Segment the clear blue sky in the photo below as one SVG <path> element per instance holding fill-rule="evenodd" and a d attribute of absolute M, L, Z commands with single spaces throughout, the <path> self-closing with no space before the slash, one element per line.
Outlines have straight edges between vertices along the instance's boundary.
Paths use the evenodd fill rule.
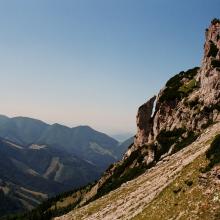
<path fill-rule="evenodd" d="M 0 113 L 10 116 L 22 115 L 41 119 L 50 123 L 56 122 L 70 126 L 85 124 L 110 134 L 121 132 L 136 132 L 135 120 L 137 108 L 151 96 L 157 94 L 159 90 L 171 76 L 183 70 L 200 65 L 203 50 L 204 36 L 204 31 L 213 17 L 220 17 L 220 0 L 89 0 L 0 0 L 0 92 L 1 108 Z"/>

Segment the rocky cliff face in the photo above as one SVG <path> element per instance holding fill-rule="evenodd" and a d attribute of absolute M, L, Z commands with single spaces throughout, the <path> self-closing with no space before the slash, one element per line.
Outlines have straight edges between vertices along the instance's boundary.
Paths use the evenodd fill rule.
<path fill-rule="evenodd" d="M 137 115 L 137 133 L 135 136 L 134 144 L 130 146 L 123 159 L 116 164 L 110 167 L 93 189 L 94 190 L 86 200 L 100 192 L 105 193 L 137 175 L 143 170 L 154 165 L 162 156 L 174 153 L 180 150 L 194 141 L 202 131 L 210 125 L 220 120 L 220 56 L 220 20 L 214 19 L 206 31 L 206 39 L 204 49 L 204 55 L 201 67 L 197 67 L 181 72 L 170 79 L 159 93 L 157 97 L 152 98 L 139 108 Z M 156 99 L 155 111 L 152 116 L 155 99 Z"/>
<path fill-rule="evenodd" d="M 200 80 L 201 84 L 201 89 L 200 100 L 203 101 L 206 106 L 209 105 L 215 105 L 219 103 L 220 99 L 220 80 L 219 82 L 220 76 L 220 25 L 219 20 L 215 19 L 210 26 L 206 31 L 206 41 L 204 47 L 204 56 L 199 76 L 198 75 L 198 80 Z"/>
<path fill-rule="evenodd" d="M 143 146 L 147 141 L 148 143 L 148 138 L 151 131 L 152 123 L 152 115 L 154 103 L 156 96 L 154 96 L 147 102 L 146 103 L 139 107 L 137 117 L 137 130 L 138 128 L 137 134 L 138 134 L 135 138 L 135 143 L 133 143 L 137 146 Z"/>
<path fill-rule="evenodd" d="M 184 141 L 187 143 L 195 137 L 205 128 L 211 124 L 219 120 L 220 100 L 220 20 L 214 19 L 209 27 L 206 31 L 206 39 L 204 47 L 204 55 L 201 67 L 192 69 L 185 72 L 181 72 L 169 80 L 164 88 L 160 92 L 157 97 L 156 109 L 153 117 L 149 119 L 149 115 L 142 111 L 138 111 L 137 121 L 138 129 L 133 148 L 134 150 L 142 146 L 148 146 L 154 143 L 154 148 L 151 147 L 155 158 L 167 152 L 177 151 L 180 147 L 184 146 Z M 142 130 L 146 130 L 147 128 L 148 132 L 143 133 Z M 128 156 L 131 152 L 127 152 Z M 139 124 L 141 124 L 141 130 Z M 148 106 L 152 108 L 149 104 Z"/>

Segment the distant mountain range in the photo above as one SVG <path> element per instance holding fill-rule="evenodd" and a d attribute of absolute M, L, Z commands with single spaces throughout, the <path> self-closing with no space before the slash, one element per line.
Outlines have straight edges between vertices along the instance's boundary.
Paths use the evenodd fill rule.
<path fill-rule="evenodd" d="M 133 141 L 133 137 L 123 143 L 119 142 L 105 134 L 97 131 L 87 126 L 79 126 L 74 128 L 70 128 L 59 124 L 50 125 L 39 120 L 23 117 L 19 117 L 9 118 L 0 114 L 0 196 L 2 203 L 0 201 L 0 215 L 33 208 L 39 203 L 46 198 L 59 193 L 82 186 L 99 178 L 102 173 L 110 164 L 115 162 L 120 159 L 128 147 Z"/>
<path fill-rule="evenodd" d="M 34 119 L 25 117 L 19 117 L 9 118 L 0 114 L 0 137 L 14 142 L 23 146 L 27 149 L 31 144 L 44 145 L 54 148 L 58 148 L 60 150 L 64 150 L 69 153 L 79 157 L 90 162 L 99 167 L 103 170 L 105 170 L 109 164 L 117 160 L 119 160 L 126 149 L 123 148 L 123 143 L 119 145 L 119 142 L 107 135 L 103 133 L 97 131 L 88 126 L 80 126 L 72 128 L 58 124 L 50 125 L 46 123 L 39 120 Z"/>

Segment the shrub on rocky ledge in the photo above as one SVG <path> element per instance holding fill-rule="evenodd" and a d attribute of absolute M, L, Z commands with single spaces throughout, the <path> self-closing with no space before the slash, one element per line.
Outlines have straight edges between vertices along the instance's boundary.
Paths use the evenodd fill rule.
<path fill-rule="evenodd" d="M 217 135 L 216 135 L 210 146 L 211 147 L 207 150 L 206 155 L 206 156 L 209 160 L 210 161 L 208 165 L 205 169 L 206 172 L 210 170 L 214 167 L 215 164 L 220 163 L 220 134 L 219 134 Z"/>
<path fill-rule="evenodd" d="M 211 61 L 211 64 L 213 68 L 219 68 L 220 66 L 220 60 L 215 60 L 215 59 Z"/>
<path fill-rule="evenodd" d="M 166 84 L 166 88 L 164 89 L 163 93 L 159 99 L 160 102 L 170 101 L 179 100 L 184 97 L 187 96 L 188 96 L 189 93 L 193 91 L 193 90 L 196 86 L 196 82 L 194 78 L 196 75 L 199 69 L 200 68 L 196 67 L 195 68 L 187 70 L 186 72 L 183 71 L 173 77 L 169 80 L 168 80 Z M 183 81 L 184 77 L 188 81 L 185 85 Z"/>
<path fill-rule="evenodd" d="M 218 49 L 216 45 L 210 40 L 209 43 L 210 41 L 210 46 L 209 51 L 207 55 L 207 57 L 216 57 L 218 52 Z"/>
<path fill-rule="evenodd" d="M 211 22 L 212 25 L 214 25 L 218 23 L 220 23 L 220 19 L 214 18 Z"/>

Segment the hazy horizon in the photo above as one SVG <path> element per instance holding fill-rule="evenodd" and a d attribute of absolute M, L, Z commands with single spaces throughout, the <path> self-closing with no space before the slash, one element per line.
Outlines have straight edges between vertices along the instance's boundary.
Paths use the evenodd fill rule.
<path fill-rule="evenodd" d="M 133 134 L 135 133 L 127 132 L 115 132 L 109 133 L 101 131 L 103 130 L 98 130 L 91 126 L 87 124 L 78 124 L 73 126 L 69 126 L 66 124 L 61 123 L 57 122 L 51 122 L 42 120 L 39 118 L 34 118 L 20 115 L 8 116 L 10 115 L 0 114 L 0 116 L 6 117 L 9 118 L 26 118 L 31 119 L 38 120 L 45 123 L 49 125 L 58 124 L 69 128 L 73 128 L 83 126 L 88 126 L 93 129 L 94 129 L 99 132 L 104 133 L 105 133 L 110 136 L 117 140 L 117 141 L 122 142 L 135 135 Z"/>
<path fill-rule="evenodd" d="M 97 130 L 109 134 L 136 133 L 136 114 L 138 107 L 159 91 L 168 79 L 173 75 L 181 71 L 200 65 L 203 52 L 202 48 L 206 29 L 214 17 L 219 17 L 219 4 L 218 0 L 206 1 L 178 1 L 170 0 L 166 1 L 122 0 L 103 1 L 99 0 L 77 0 L 73 1 L 41 0 L 36 1 L 18 0 L 16 1 L 0 1 L 0 23 L 1 27 L 0 44 L 1 53 L 0 66 L 1 85 L 0 90 L 0 97 L 2 101 L 0 114 L 11 117 L 22 116 L 39 119 L 48 123 L 57 123 L 72 127 L 80 125 L 88 125 Z"/>

